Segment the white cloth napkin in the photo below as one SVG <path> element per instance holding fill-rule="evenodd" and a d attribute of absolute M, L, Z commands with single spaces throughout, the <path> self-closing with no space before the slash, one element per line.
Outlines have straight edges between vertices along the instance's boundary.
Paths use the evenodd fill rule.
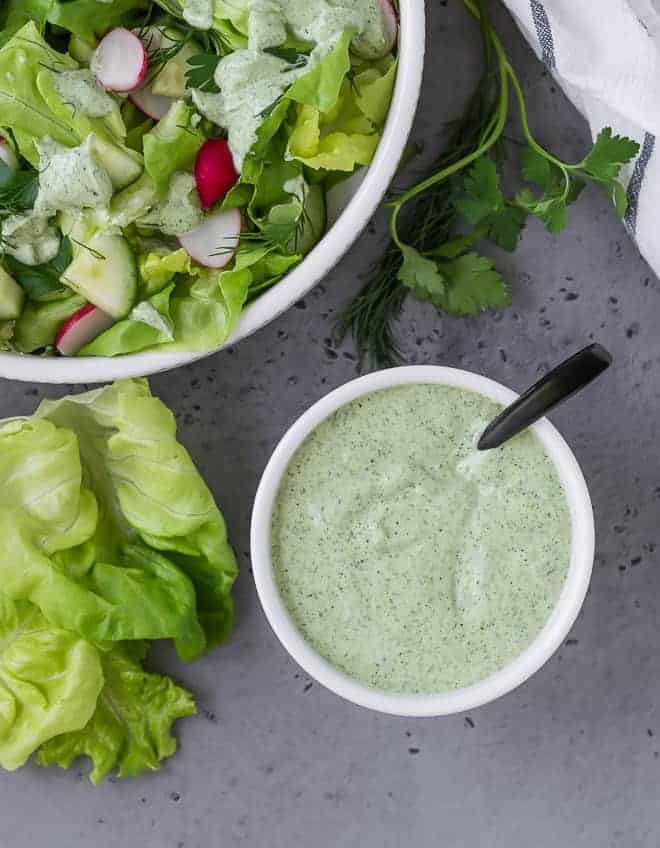
<path fill-rule="evenodd" d="M 523 33 L 541 59 L 551 71 L 567 95 L 587 119 L 594 137 L 604 126 L 611 126 L 615 132 L 635 139 L 641 145 L 637 160 L 626 167 L 623 177 L 627 184 L 628 208 L 625 218 L 626 227 L 636 241 L 641 252 L 657 274 L 660 274 L 660 235 L 656 216 L 660 206 L 660 142 L 656 145 L 656 135 L 660 135 L 660 0 L 504 0 Z"/>

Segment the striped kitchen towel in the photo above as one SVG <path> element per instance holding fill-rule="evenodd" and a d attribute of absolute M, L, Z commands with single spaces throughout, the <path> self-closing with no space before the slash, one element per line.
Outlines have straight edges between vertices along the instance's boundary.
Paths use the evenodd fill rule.
<path fill-rule="evenodd" d="M 605 126 L 611 126 L 616 132 L 636 139 L 640 145 L 639 157 L 622 172 L 627 185 L 628 205 L 624 223 L 649 264 L 660 274 L 660 236 L 656 216 L 660 203 L 660 139 L 656 142 L 656 136 L 660 136 L 660 0 L 504 0 L 533 49 L 551 71 L 567 95 L 586 118 L 594 136 Z"/>

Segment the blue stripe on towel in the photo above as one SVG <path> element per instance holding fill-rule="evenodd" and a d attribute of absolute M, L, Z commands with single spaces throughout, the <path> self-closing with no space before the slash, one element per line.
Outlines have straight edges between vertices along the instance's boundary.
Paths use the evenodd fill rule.
<path fill-rule="evenodd" d="M 551 26 L 545 9 L 540 0 L 530 0 L 530 4 L 531 12 L 542 54 L 542 60 L 551 70 L 556 67 L 554 48 L 554 43 Z"/>
<path fill-rule="evenodd" d="M 646 169 L 654 150 L 655 140 L 655 135 L 646 131 L 640 153 L 635 163 L 634 169 L 627 190 L 627 198 L 628 204 L 624 219 L 626 227 L 631 235 L 634 235 L 636 231 L 639 197 L 643 182 Z"/>

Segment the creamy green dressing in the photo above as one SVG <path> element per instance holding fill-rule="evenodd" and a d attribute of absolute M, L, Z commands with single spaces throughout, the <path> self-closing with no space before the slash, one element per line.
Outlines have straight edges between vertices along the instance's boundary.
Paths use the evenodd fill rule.
<path fill-rule="evenodd" d="M 90 135 L 80 146 L 72 148 L 64 147 L 47 136 L 35 143 L 39 156 L 39 190 L 34 207 L 35 215 L 50 216 L 59 211 L 104 207 L 108 205 L 113 193 L 113 186 L 109 175 L 94 155 L 93 148 L 94 135 Z"/>
<path fill-rule="evenodd" d="M 350 29 L 356 33 L 352 46 L 365 58 L 377 58 L 386 55 L 390 48 L 386 23 L 379 0 L 248 0 L 248 48 L 230 53 L 219 62 L 215 74 L 215 81 L 221 91 L 217 95 L 194 90 L 193 99 L 198 109 L 209 119 L 227 130 L 229 143 L 237 170 L 241 169 L 244 158 L 256 140 L 257 130 L 264 118 L 264 113 L 298 77 L 307 72 L 333 50 L 344 31 Z M 290 35 L 313 46 L 308 62 L 302 66 L 293 66 L 263 50 L 284 45 Z"/>
<path fill-rule="evenodd" d="M 213 23 L 213 8 L 214 4 L 213 0 L 183 0 L 183 17 L 190 26 L 202 30 L 207 30 L 211 28 Z"/>
<path fill-rule="evenodd" d="M 70 105 L 72 109 L 92 117 L 102 117 L 112 112 L 115 107 L 115 103 L 113 99 L 105 90 L 100 87 L 91 71 L 86 69 L 64 71 L 53 74 L 53 83 L 58 94 L 66 104 Z"/>
<path fill-rule="evenodd" d="M 571 521 L 567 502 L 555 467 L 537 437 L 527 431 L 499 449 L 481 453 L 474 448 L 479 433 L 502 407 L 478 394 L 446 386 L 422 385 L 383 390 L 356 400 L 320 425 L 295 454 L 283 479 L 272 518 L 272 555 L 277 581 L 286 606 L 306 640 L 333 665 L 361 681 L 388 691 L 415 693 L 442 692 L 474 683 L 503 667 L 521 653 L 541 631 L 559 597 L 570 559 Z"/>
<path fill-rule="evenodd" d="M 47 262 L 54 258 L 58 253 L 60 245 L 60 236 L 58 230 L 52 225 L 46 217 L 32 213 L 12 215 L 3 220 L 0 229 L 2 237 L 2 248 L 4 252 L 14 257 L 24 264 L 33 266 Z"/>
<path fill-rule="evenodd" d="M 171 179 L 167 197 L 153 208 L 150 212 L 139 220 L 138 224 L 157 227 L 166 234 L 174 236 L 181 235 L 190 231 L 203 222 L 204 218 L 197 190 L 194 175 L 184 172 L 176 172 Z"/>

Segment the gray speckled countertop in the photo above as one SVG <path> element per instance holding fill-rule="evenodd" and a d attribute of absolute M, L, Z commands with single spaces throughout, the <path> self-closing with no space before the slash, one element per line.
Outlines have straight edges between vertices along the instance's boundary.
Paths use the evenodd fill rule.
<path fill-rule="evenodd" d="M 237 586 L 238 628 L 232 641 L 194 666 L 182 667 L 167 650 L 155 653 L 154 666 L 167 668 L 197 693 L 201 715 L 179 723 L 180 753 L 155 775 L 91 788 L 80 771 L 44 770 L 31 766 L 0 778 L 0 848 L 235 848 L 400 848 L 403 844 L 425 848 L 556 848 L 655 848 L 660 842 L 660 620 L 657 612 L 660 583 L 656 545 L 660 499 L 657 414 L 660 390 L 660 286 L 600 194 L 590 190 L 572 210 L 569 228 L 557 239 L 530 225 L 516 255 L 497 258 L 513 283 L 514 306 L 500 316 L 486 315 L 474 321 L 443 321 L 432 309 L 409 301 L 400 327 L 409 362 L 456 364 L 522 389 L 550 364 L 595 337 L 615 354 L 615 366 L 585 394 L 552 416 L 581 461 L 593 495 L 598 535 L 596 568 L 585 608 L 564 647 L 534 678 L 513 694 L 467 715 L 435 720 L 390 719 L 352 706 L 310 682 L 288 657 L 266 624 L 254 591 L 248 560 L 248 530 L 251 504 L 259 476 L 274 445 L 292 420 L 313 401 L 357 373 L 350 343 L 335 348 L 330 339 L 334 315 L 360 283 L 359 277 L 382 249 L 383 220 L 376 221 L 335 271 L 298 306 L 232 351 L 152 380 L 152 388 L 177 412 L 182 436 L 223 507 L 243 569 Z M 423 99 L 413 138 L 431 140 L 457 108 L 479 66 L 474 30 L 456 3 L 429 0 L 429 55 Z M 529 95 L 532 121 L 541 139 L 575 159 L 587 141 L 587 129 L 502 13 L 497 17 Z M 0 415 L 30 412 L 41 397 L 65 393 L 66 389 L 1 382 Z"/>

